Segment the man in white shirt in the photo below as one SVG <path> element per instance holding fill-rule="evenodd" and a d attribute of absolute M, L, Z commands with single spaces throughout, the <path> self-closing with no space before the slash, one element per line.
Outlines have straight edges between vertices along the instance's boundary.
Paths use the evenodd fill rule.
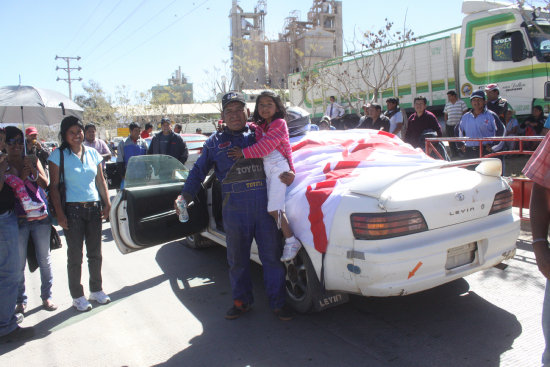
<path fill-rule="evenodd" d="M 462 117 L 468 110 L 468 108 L 464 101 L 458 98 L 457 94 L 454 90 L 450 90 L 447 92 L 448 100 L 449 102 L 445 104 L 444 111 L 444 116 L 446 127 L 446 137 L 456 137 L 455 129 L 457 124 L 459 124 Z M 449 147 L 450 145 L 451 151 L 453 156 L 457 156 L 458 152 L 458 148 L 456 143 L 450 142 Z"/>
<path fill-rule="evenodd" d="M 390 128 L 389 132 L 401 138 L 402 136 L 401 132 L 404 126 L 404 118 L 402 113 L 399 107 L 398 108 L 399 103 L 399 99 L 395 97 L 391 97 L 386 99 L 386 103 L 387 111 L 383 114 L 390 119 Z"/>
<path fill-rule="evenodd" d="M 345 112 L 344 108 L 337 103 L 336 104 L 335 96 L 330 96 L 330 103 L 327 107 L 326 110 L 325 115 L 329 116 L 331 120 L 333 120 L 339 118 L 343 116 Z"/>

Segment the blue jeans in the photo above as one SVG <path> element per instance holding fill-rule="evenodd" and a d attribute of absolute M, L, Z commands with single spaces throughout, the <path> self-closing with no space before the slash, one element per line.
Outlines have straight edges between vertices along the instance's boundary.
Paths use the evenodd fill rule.
<path fill-rule="evenodd" d="M 275 221 L 267 212 L 267 192 L 263 181 L 264 186 L 260 189 L 237 192 L 223 192 L 224 197 L 223 216 L 224 229 L 226 233 L 227 257 L 230 268 L 229 272 L 233 298 L 249 304 L 253 303 L 252 283 L 250 271 L 250 250 L 253 239 L 257 241 L 259 255 L 263 269 L 264 284 L 271 309 L 279 309 L 285 304 L 285 268 L 280 259 L 282 252 L 282 239 Z"/>
<path fill-rule="evenodd" d="M 20 268 L 20 276 L 17 301 L 18 304 L 27 304 L 27 296 L 25 292 L 25 281 L 24 272 L 26 264 L 27 252 L 27 247 L 29 236 L 32 236 L 35 248 L 36 256 L 40 271 L 41 281 L 41 299 L 44 301 L 51 298 L 51 291 L 53 280 L 50 253 L 50 241 L 51 223 L 48 217 L 39 221 L 28 221 L 25 219 L 19 219 L 19 246 Z"/>
<path fill-rule="evenodd" d="M 18 290 L 19 272 L 18 231 L 17 219 L 13 211 L 0 214 L 0 336 L 5 335 L 16 329 L 17 325 L 14 314 Z"/>
<path fill-rule="evenodd" d="M 543 366 L 550 366 L 550 350 L 549 346 L 550 338 L 550 283 L 547 279 L 544 298 L 543 304 L 542 317 L 542 328 L 545 340 L 545 349 L 542 356 L 542 362 Z"/>

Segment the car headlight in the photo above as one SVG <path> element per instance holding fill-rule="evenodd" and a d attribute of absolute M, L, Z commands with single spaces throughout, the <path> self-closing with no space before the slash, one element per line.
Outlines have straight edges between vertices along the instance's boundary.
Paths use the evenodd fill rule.
<path fill-rule="evenodd" d="M 493 204 L 489 213 L 489 215 L 493 214 L 512 208 L 513 202 L 513 193 L 511 189 L 507 189 L 497 193 L 495 196 Z"/>
<path fill-rule="evenodd" d="M 402 211 L 404 212 L 382 213 L 357 213 L 351 214 L 351 223 L 352 229 L 355 239 L 362 240 L 369 240 L 384 239 L 402 236 L 429 230 L 422 214 L 418 211 Z"/>

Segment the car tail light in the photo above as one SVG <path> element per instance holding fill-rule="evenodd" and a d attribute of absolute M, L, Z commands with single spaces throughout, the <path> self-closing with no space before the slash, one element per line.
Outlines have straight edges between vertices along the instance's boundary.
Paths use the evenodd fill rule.
<path fill-rule="evenodd" d="M 511 189 L 510 189 L 499 192 L 495 196 L 494 201 L 490 211 L 489 215 L 493 214 L 512 208 L 513 200 L 513 193 Z"/>
<path fill-rule="evenodd" d="M 355 213 L 351 215 L 351 224 L 355 239 L 366 240 L 384 239 L 402 236 L 429 230 L 424 218 L 419 211 L 402 211 L 404 212 L 386 213 Z"/>

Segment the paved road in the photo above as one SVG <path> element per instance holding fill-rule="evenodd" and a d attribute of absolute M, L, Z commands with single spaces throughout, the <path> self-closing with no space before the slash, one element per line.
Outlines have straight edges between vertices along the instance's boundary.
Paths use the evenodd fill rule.
<path fill-rule="evenodd" d="M 36 338 L 23 345 L 0 345 L 0 366 L 308 366 L 537 366 L 544 344 L 540 328 L 540 319 L 544 281 L 537 270 L 529 242 L 530 234 L 524 231 L 518 241 L 518 254 L 504 266 L 488 270 L 423 293 L 397 298 L 378 299 L 353 296 L 349 303 L 321 313 L 297 316 L 292 322 L 281 322 L 270 313 L 261 283 L 261 268 L 254 264 L 256 305 L 252 311 L 236 321 L 227 321 L 223 317 L 231 302 L 224 248 L 218 247 L 198 251 L 173 243 L 128 255 L 120 255 L 112 240 L 109 225 L 105 224 L 103 229 L 104 249 L 104 288 L 114 300 L 107 306 L 98 306 L 88 313 L 79 313 L 72 308 L 66 280 L 65 249 L 54 251 L 52 258 L 54 271 L 54 299 L 61 307 L 52 313 L 40 309 L 39 274 L 26 274 L 30 300 L 24 326 L 34 325 L 38 333 Z"/>

